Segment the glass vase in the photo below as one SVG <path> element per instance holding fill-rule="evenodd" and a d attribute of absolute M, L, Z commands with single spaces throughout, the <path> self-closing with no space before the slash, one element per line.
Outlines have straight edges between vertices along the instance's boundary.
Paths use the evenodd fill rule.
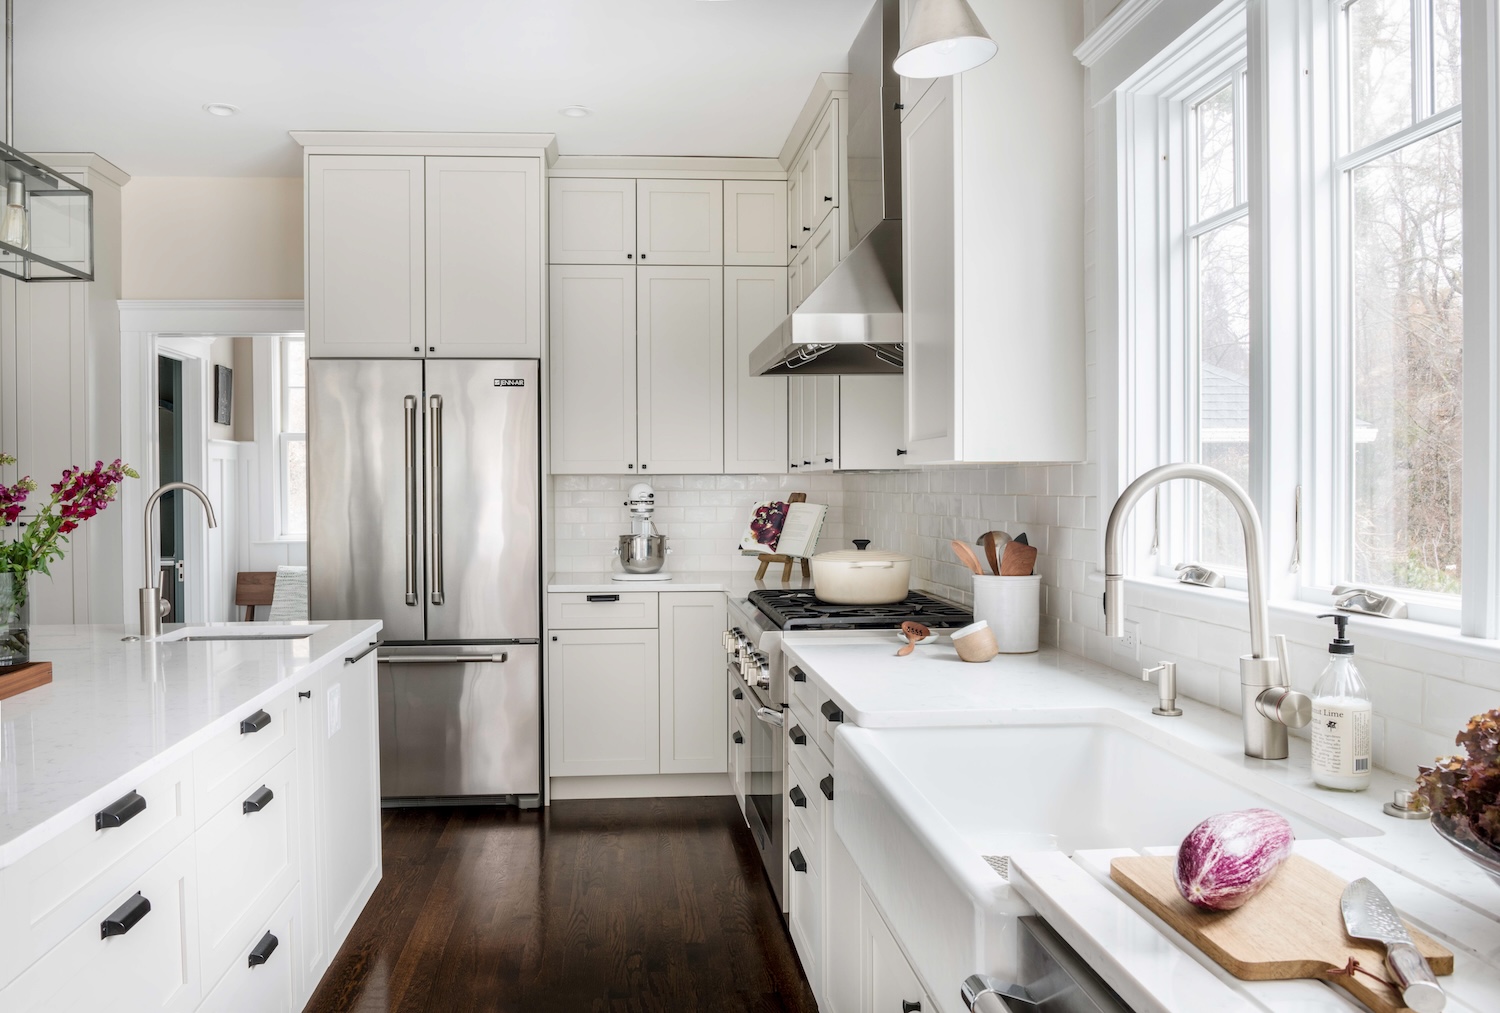
<path fill-rule="evenodd" d="M 26 664 L 29 660 L 29 600 L 26 574 L 0 573 L 0 669 Z"/>

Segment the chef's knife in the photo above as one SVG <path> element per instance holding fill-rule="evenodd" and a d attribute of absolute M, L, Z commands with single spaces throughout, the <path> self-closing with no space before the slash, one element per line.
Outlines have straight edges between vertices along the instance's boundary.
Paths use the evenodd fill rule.
<path fill-rule="evenodd" d="M 1360 878 L 1348 884 L 1342 894 L 1341 907 L 1348 935 L 1356 938 L 1380 942 L 1387 947 L 1387 966 L 1396 978 L 1405 1004 L 1417 1013 L 1439 1013 L 1445 1008 L 1446 996 L 1427 962 L 1417 949 L 1408 931 L 1384 893 L 1368 879 Z"/>

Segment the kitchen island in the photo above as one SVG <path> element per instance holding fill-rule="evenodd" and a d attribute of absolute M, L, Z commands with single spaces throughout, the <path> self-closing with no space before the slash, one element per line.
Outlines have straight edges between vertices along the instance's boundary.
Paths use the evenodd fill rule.
<path fill-rule="evenodd" d="M 1016 976 L 1017 917 L 1039 913 L 1136 1011 L 1271 1010 L 1359 1010 L 1342 990 L 1317 981 L 1247 982 L 1234 979 L 1143 908 L 1108 877 L 1111 857 L 1169 853 L 1196 821 L 1219 811 L 1264 804 L 1292 820 L 1300 853 L 1347 880 L 1367 875 L 1385 890 L 1405 916 L 1456 952 L 1456 974 L 1443 978 L 1452 1011 L 1500 1009 L 1500 888 L 1439 838 L 1427 822 L 1387 818 L 1380 807 L 1411 780 L 1378 770 L 1367 793 L 1323 792 L 1312 785 L 1306 739 L 1294 738 L 1287 762 L 1244 757 L 1239 716 L 1188 700 L 1179 719 L 1152 716 L 1156 688 L 1055 648 L 969 666 L 941 639 L 920 645 L 912 658 L 896 658 L 897 639 L 889 633 L 836 642 L 789 634 L 782 645 L 798 691 L 787 722 L 829 753 L 833 777 L 823 816 L 794 826 L 794 844 L 812 852 L 806 863 L 820 873 L 822 899 L 805 914 L 823 923 L 792 938 L 821 946 L 821 996 L 839 1010 L 892 986 L 924 1009 L 963 1013 L 957 984 L 972 972 Z M 800 919 L 794 862 L 792 924 Z M 813 748 L 791 739 L 793 756 Z"/>
<path fill-rule="evenodd" d="M 39 627 L 32 630 L 32 658 L 53 663 L 53 682 L 0 703 L 0 1007 L 8 1012 L 108 1007 L 119 1009 L 300 1009 L 381 877 L 375 645 L 378 622 L 332 622 L 321 624 L 227 624 L 172 630 L 153 640 L 138 640 L 122 627 Z"/>

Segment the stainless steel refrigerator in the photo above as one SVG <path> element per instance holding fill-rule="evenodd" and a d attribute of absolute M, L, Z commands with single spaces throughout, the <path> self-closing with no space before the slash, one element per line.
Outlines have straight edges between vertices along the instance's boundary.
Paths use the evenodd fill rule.
<path fill-rule="evenodd" d="M 390 360 L 314 359 L 309 364 L 308 468 L 310 617 L 315 620 L 380 618 L 384 623 L 379 659 L 381 794 L 386 805 L 442 804 L 457 801 L 538 803 L 541 777 L 540 676 L 540 474 L 538 362 L 531 360 Z"/>

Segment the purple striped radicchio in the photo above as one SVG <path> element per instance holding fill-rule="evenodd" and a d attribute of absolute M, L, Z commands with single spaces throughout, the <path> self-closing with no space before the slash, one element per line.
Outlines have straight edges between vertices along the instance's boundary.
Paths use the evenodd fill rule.
<path fill-rule="evenodd" d="M 1267 885 L 1290 854 L 1294 837 L 1289 822 L 1277 813 L 1263 807 L 1210 816 L 1193 829 L 1182 842 L 1178 852 L 1174 878 L 1178 890 L 1189 903 L 1204 910 L 1225 911 L 1240 907 Z"/>

